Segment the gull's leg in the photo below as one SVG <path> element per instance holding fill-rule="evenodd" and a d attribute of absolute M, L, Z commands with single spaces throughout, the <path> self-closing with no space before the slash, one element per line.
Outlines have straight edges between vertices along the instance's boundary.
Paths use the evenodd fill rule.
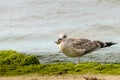
<path fill-rule="evenodd" d="M 80 57 L 78 57 L 78 63 L 82 62 L 80 61 Z"/>
<path fill-rule="evenodd" d="M 80 62 L 80 57 L 77 57 L 75 61 L 76 64 L 79 64 Z"/>

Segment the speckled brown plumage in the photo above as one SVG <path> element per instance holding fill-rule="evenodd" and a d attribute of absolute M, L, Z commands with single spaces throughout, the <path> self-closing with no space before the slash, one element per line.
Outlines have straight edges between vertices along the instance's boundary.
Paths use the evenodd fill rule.
<path fill-rule="evenodd" d="M 66 35 L 63 35 L 63 37 L 60 37 L 58 40 L 59 41 L 58 45 L 60 49 L 62 52 L 63 53 L 68 56 L 73 57 L 83 56 L 84 55 L 94 51 L 101 48 L 110 46 L 116 44 L 116 43 L 109 42 L 97 41 L 92 41 L 88 39 L 82 38 L 77 38 L 79 39 L 73 38 L 66 38 L 68 37 Z M 66 36 L 65 38 L 64 36 L 65 36 Z"/>

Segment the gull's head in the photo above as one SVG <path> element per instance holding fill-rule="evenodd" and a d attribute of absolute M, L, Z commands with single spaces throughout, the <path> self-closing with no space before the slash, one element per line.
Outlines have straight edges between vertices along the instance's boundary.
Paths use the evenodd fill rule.
<path fill-rule="evenodd" d="M 60 43 L 66 40 L 67 36 L 68 35 L 61 33 L 63 34 L 60 34 L 58 40 L 54 42 L 59 45 Z"/>

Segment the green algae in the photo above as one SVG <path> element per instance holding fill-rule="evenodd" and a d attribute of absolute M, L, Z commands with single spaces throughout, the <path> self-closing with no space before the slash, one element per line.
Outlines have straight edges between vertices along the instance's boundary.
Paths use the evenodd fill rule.
<path fill-rule="evenodd" d="M 60 62 L 52 64 L 48 63 L 49 64 L 40 64 L 39 61 L 36 56 L 32 55 L 27 55 L 11 50 L 4 50 L 0 51 L 0 76 L 8 76 L 25 75 L 31 74 L 46 75 L 56 75 L 77 74 L 95 74 L 112 75 L 120 75 L 120 64 L 116 63 L 105 63 L 89 62 L 83 62 L 76 64 L 68 62 L 69 63 Z"/>

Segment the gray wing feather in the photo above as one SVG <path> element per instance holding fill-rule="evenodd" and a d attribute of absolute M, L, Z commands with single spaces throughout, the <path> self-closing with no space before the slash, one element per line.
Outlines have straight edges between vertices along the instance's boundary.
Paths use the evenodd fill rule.
<path fill-rule="evenodd" d="M 90 40 L 82 38 L 83 39 L 75 39 L 72 44 L 73 47 L 77 49 L 85 49 L 85 52 L 89 52 L 95 49 L 96 48 L 96 44 L 94 43 Z"/>

